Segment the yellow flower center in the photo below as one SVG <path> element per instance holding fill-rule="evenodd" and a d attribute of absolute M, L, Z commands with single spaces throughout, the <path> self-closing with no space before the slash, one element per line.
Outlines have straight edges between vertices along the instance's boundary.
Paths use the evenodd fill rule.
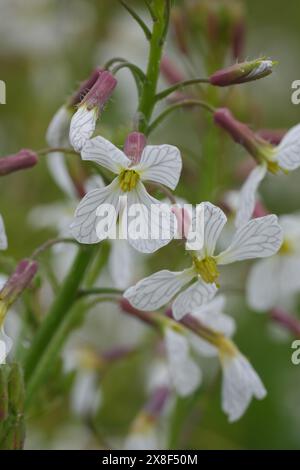
<path fill-rule="evenodd" d="M 215 283 L 219 276 L 219 272 L 217 268 L 217 264 L 215 259 L 214 258 L 209 256 L 210 257 L 206 257 L 203 259 L 199 259 L 195 257 L 193 259 L 193 263 L 194 267 L 197 272 L 202 278 L 206 283 Z"/>
<path fill-rule="evenodd" d="M 139 173 L 134 170 L 123 169 L 119 176 L 119 183 L 120 187 L 123 192 L 127 192 L 133 190 L 136 186 L 140 178 Z"/>
<path fill-rule="evenodd" d="M 282 244 L 280 248 L 278 253 L 281 255 L 285 255 L 292 254 L 293 252 L 293 248 L 291 242 L 286 239 L 284 239 Z"/>
<path fill-rule="evenodd" d="M 269 160 L 268 159 L 267 165 L 268 171 L 272 173 L 273 174 L 277 174 L 280 170 L 281 169 L 277 162 Z"/>

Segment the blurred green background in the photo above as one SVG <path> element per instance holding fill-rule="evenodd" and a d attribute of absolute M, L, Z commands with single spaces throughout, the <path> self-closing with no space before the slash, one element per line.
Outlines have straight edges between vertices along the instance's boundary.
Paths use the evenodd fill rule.
<path fill-rule="evenodd" d="M 7 105 L 0 105 L 0 151 L 2 156 L 16 152 L 21 148 L 39 149 L 45 147 L 45 132 L 53 114 L 82 80 L 86 78 L 94 66 L 101 65 L 112 56 L 124 56 L 141 66 L 145 66 L 147 46 L 142 34 L 117 1 L 101 0 L 25 0 L 0 0 L 0 79 L 5 81 L 7 86 Z M 235 339 L 240 348 L 250 359 L 262 378 L 268 392 L 267 398 L 261 402 L 254 401 L 244 417 L 234 425 L 228 423 L 220 408 L 220 381 L 212 385 L 208 379 L 195 397 L 178 400 L 172 439 L 175 448 L 223 449 L 300 449 L 300 368 L 291 364 L 291 338 L 274 328 L 267 316 L 249 312 L 243 300 L 232 297 L 230 304 L 238 325 Z M 247 28 L 245 57 L 254 58 L 265 54 L 280 62 L 271 77 L 243 86 L 241 93 L 231 98 L 232 107 L 239 108 L 239 114 L 255 128 L 286 128 L 300 121 L 300 107 L 291 104 L 291 82 L 300 78 L 300 63 L 298 59 L 300 3 L 296 0 L 285 2 L 278 0 L 250 0 L 239 2 L 245 5 Z M 37 231 L 28 222 L 29 211 L 37 205 L 61 200 L 65 197 L 53 181 L 47 169 L 46 157 L 42 157 L 37 167 L 1 179 L 0 211 L 6 223 L 9 244 L 8 255 L 18 259 L 29 255 L 36 246 L 55 234 L 55 231 Z M 115 366 L 107 375 L 103 384 L 104 402 L 96 420 L 99 432 L 109 439 L 111 435 L 121 438 L 125 435 L 132 420 L 145 400 L 142 391 L 143 373 L 149 351 Z M 29 422 L 28 447 L 96 446 L 95 442 L 87 444 L 83 436 L 86 431 L 79 421 L 63 409 L 63 402 L 37 405 L 39 409 Z M 151 137 L 151 142 L 172 143 L 182 149 L 188 148 L 196 157 L 211 146 L 201 119 L 182 111 L 173 115 Z M 130 75 L 124 71 L 118 75 L 119 85 L 99 124 L 99 132 L 116 136 L 131 124 L 136 104 L 136 96 Z M 264 183 L 262 193 L 269 209 L 277 213 L 300 211 L 299 172 L 295 172 L 287 179 L 277 177 Z M 205 184 L 205 170 L 200 161 L 198 176 L 192 180 L 193 186 L 181 184 L 176 193 L 192 202 L 199 202 L 198 184 Z M 178 259 L 168 256 L 177 252 L 174 246 L 151 258 L 148 269 L 178 266 Z M 109 326 L 102 325 L 98 341 L 102 349 L 101 337 L 112 333 L 110 328 L 122 328 L 120 323 Z M 243 153 L 228 141 L 225 151 L 243 157 Z M 170 32 L 167 46 L 173 59 L 177 53 Z M 222 163 L 224 172 L 233 172 L 232 159 L 228 158 L 228 167 Z M 239 277 L 239 271 L 234 270 L 229 273 L 231 284 Z M 230 179 L 221 178 L 222 184 L 220 191 L 233 188 L 226 185 Z M 187 176 L 195 167 L 195 160 L 191 159 L 187 166 Z M 143 12 L 143 1 L 130 2 Z M 209 361 L 204 367 L 209 377 Z M 205 73 L 199 65 L 199 73 Z M 240 183 L 236 181 L 232 183 L 237 187 Z"/>

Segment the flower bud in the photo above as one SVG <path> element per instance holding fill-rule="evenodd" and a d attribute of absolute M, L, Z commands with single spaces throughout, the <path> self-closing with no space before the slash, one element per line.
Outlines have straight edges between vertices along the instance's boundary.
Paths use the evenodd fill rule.
<path fill-rule="evenodd" d="M 4 157 L 0 159 L 0 176 L 3 176 L 12 173 L 16 171 L 21 170 L 32 167 L 36 165 L 38 161 L 38 157 L 36 153 L 29 149 L 21 149 L 18 153 Z"/>
<path fill-rule="evenodd" d="M 14 273 L 10 276 L 0 292 L 0 326 L 1 326 L 5 317 L 7 311 L 10 306 L 15 302 L 18 297 L 28 285 L 29 285 L 36 273 L 38 268 L 38 264 L 34 261 L 27 259 L 23 259 L 18 265 Z"/>
<path fill-rule="evenodd" d="M 226 68 L 217 71 L 209 77 L 209 80 L 212 85 L 219 86 L 221 87 L 244 83 L 256 80 L 264 77 L 272 73 L 275 62 L 271 60 L 259 59 L 238 63 Z"/>
<path fill-rule="evenodd" d="M 259 162 L 264 161 L 272 157 L 274 150 L 271 144 L 255 134 L 248 126 L 234 118 L 230 110 L 226 108 L 219 108 L 214 113 L 214 122 L 230 134 L 234 141 L 243 146 L 253 157 L 253 158 Z"/>
<path fill-rule="evenodd" d="M 98 67 L 91 73 L 90 77 L 81 83 L 77 91 L 72 95 L 67 104 L 67 106 L 72 106 L 70 107 L 77 105 L 83 100 L 85 96 L 91 89 L 97 81 L 100 76 L 104 71 L 104 70 Z"/>
<path fill-rule="evenodd" d="M 76 151 L 80 152 L 87 140 L 93 135 L 99 115 L 99 113 L 104 107 L 116 86 L 117 82 L 113 75 L 107 71 L 102 71 L 93 85 L 80 103 L 77 111 L 72 118 L 70 126 L 70 142 Z"/>
<path fill-rule="evenodd" d="M 128 158 L 132 161 L 132 164 L 137 164 L 140 160 L 143 151 L 146 145 L 146 138 L 144 134 L 139 132 L 131 132 L 127 137 L 124 146 L 124 152 Z"/>

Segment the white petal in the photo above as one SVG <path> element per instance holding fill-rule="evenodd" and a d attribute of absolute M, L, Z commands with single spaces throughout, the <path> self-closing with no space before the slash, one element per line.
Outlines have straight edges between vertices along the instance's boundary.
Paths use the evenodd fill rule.
<path fill-rule="evenodd" d="M 197 335 L 195 334 L 191 334 L 190 337 L 190 342 L 192 347 L 195 352 L 201 356 L 208 357 L 214 357 L 218 356 L 218 349 L 210 343 L 201 338 Z"/>
<path fill-rule="evenodd" d="M 222 210 L 216 206 L 208 202 L 203 202 L 197 206 L 193 220 L 191 229 L 203 230 L 203 248 L 200 253 L 201 257 L 209 256 L 213 255 L 216 245 L 217 241 L 224 226 L 227 220 L 226 216 Z M 187 243 L 187 249 L 189 249 L 189 243 Z M 190 240 L 190 232 L 188 237 Z"/>
<path fill-rule="evenodd" d="M 46 134 L 46 139 L 48 144 L 53 147 L 62 146 L 67 146 L 69 142 L 68 135 L 69 137 L 69 131 L 72 113 L 65 106 L 61 106 L 55 114 L 52 119 L 48 127 Z"/>
<path fill-rule="evenodd" d="M 4 329 L 3 325 L 0 330 L 0 365 L 6 363 L 6 359 L 12 347 L 13 343 L 10 337 L 7 335 L 6 334 L 4 330 Z"/>
<path fill-rule="evenodd" d="M 120 240 L 111 240 L 111 249 L 109 257 L 108 265 L 111 276 L 115 286 L 120 289 L 125 289 L 132 283 L 134 275 L 135 269 L 135 265 L 137 261 L 137 253 L 132 249 L 127 240 L 118 239 Z"/>
<path fill-rule="evenodd" d="M 84 106 L 80 106 L 76 112 L 71 119 L 69 139 L 71 144 L 76 151 L 80 152 L 87 141 L 87 140 L 91 138 L 95 130 L 97 120 L 98 116 L 98 110 L 95 108 L 89 110 Z"/>
<path fill-rule="evenodd" d="M 168 362 L 170 375 L 172 381 L 175 389 L 180 396 L 186 396 L 191 394 L 200 384 L 202 375 L 200 369 L 196 363 L 191 357 L 189 344 L 186 336 L 168 327 L 165 332 L 165 342 Z"/>
<path fill-rule="evenodd" d="M 256 397 L 258 399 L 262 399 L 266 396 L 266 392 L 265 388 L 257 374 L 247 359 L 241 354 L 239 352 L 236 356 L 221 358 L 223 372 L 222 395 L 222 409 L 228 416 L 229 421 L 232 422 L 238 420 L 244 413 L 250 403 L 252 397 Z"/>
<path fill-rule="evenodd" d="M 198 280 L 190 286 L 177 296 L 175 300 L 172 305 L 172 309 L 173 315 L 176 320 L 179 320 L 192 311 L 196 307 L 201 305 L 211 300 L 217 292 L 217 288 L 215 284 L 210 284 L 204 283 L 202 280 Z"/>
<path fill-rule="evenodd" d="M 279 285 L 280 281 L 279 271 L 280 267 L 280 256 L 275 256 L 268 259 L 260 260 L 254 264 L 250 271 L 247 282 L 246 287 L 247 302 L 253 310 L 264 311 L 270 309 L 276 305 L 280 297 Z"/>
<path fill-rule="evenodd" d="M 300 123 L 289 130 L 282 140 L 277 148 L 277 153 L 276 158 L 281 168 L 288 170 L 294 170 L 300 166 Z"/>
<path fill-rule="evenodd" d="M 136 284 L 125 291 L 124 295 L 134 307 L 143 310 L 155 310 L 166 304 L 175 296 L 177 292 L 193 278 L 194 274 L 191 270 L 186 270 L 182 272 L 172 272 L 167 270 L 163 270 L 143 279 Z"/>
<path fill-rule="evenodd" d="M 176 218 L 168 204 L 164 204 L 149 195 L 142 183 L 139 181 L 135 189 L 127 193 L 128 217 L 127 229 L 128 240 L 132 247 L 141 252 L 146 253 L 151 253 L 168 244 L 174 238 L 176 231 Z M 121 222 L 125 234 L 124 226 L 124 217 Z"/>
<path fill-rule="evenodd" d="M 0 249 L 3 250 L 7 249 L 8 244 L 7 242 L 7 238 L 4 224 L 2 216 L 0 214 Z"/>
<path fill-rule="evenodd" d="M 247 224 L 239 228 L 234 235 L 232 243 L 227 250 L 219 254 L 217 258 L 218 264 L 228 264 L 233 262 L 247 259 L 268 257 L 276 253 L 279 249 L 282 243 L 282 230 L 278 222 L 277 216 L 273 215 L 266 216 L 250 220 Z"/>
<path fill-rule="evenodd" d="M 180 175 L 182 167 L 182 161 L 179 149 L 176 146 L 168 145 L 153 146 L 147 145 L 142 154 L 140 162 L 136 167 L 141 173 L 142 180 L 152 181 L 160 183 L 168 187 L 173 190 L 176 188 Z"/>
<path fill-rule="evenodd" d="M 158 440 L 157 431 L 154 425 L 149 425 L 147 429 L 142 429 L 141 432 L 135 431 L 129 434 L 129 435 L 126 439 L 124 446 L 124 450 L 135 450 L 133 451 L 142 450 L 158 450 L 161 448 Z"/>
<path fill-rule="evenodd" d="M 94 138 L 87 141 L 83 148 L 81 153 L 82 159 L 94 162 L 106 168 L 114 173 L 118 174 L 123 168 L 127 168 L 131 163 L 124 153 L 120 150 L 108 140 L 100 136 Z"/>
<path fill-rule="evenodd" d="M 266 165 L 262 164 L 264 165 L 259 165 L 254 168 L 249 175 L 246 181 L 241 188 L 238 208 L 236 217 L 235 222 L 236 227 L 239 227 L 245 224 L 250 220 L 253 213 L 255 207 L 256 197 L 256 192 L 258 187 L 260 183 L 263 179 L 265 175 L 267 170 Z"/>
<path fill-rule="evenodd" d="M 104 188 L 105 187 L 105 183 L 101 175 L 97 174 L 92 174 L 84 183 L 84 188 L 86 193 L 94 189 L 100 188 Z"/>
<path fill-rule="evenodd" d="M 96 189 L 90 192 L 82 199 L 75 212 L 75 216 L 70 228 L 74 237 L 81 243 L 90 244 L 97 243 L 107 237 L 107 233 L 111 230 L 116 222 L 116 216 L 118 215 L 119 207 L 119 200 L 120 192 L 117 178 L 111 184 L 104 188 L 100 189 Z M 106 219 L 107 225 L 100 228 L 98 224 L 99 220 L 99 215 L 97 215 L 97 209 L 104 205 L 110 205 L 112 209 Z M 112 211 L 114 207 L 116 211 Z"/>
<path fill-rule="evenodd" d="M 47 160 L 47 165 L 54 180 L 59 188 L 68 196 L 75 198 L 76 196 L 76 191 L 72 180 L 69 173 L 65 160 L 64 154 L 59 152 L 55 152 L 48 155 Z"/>

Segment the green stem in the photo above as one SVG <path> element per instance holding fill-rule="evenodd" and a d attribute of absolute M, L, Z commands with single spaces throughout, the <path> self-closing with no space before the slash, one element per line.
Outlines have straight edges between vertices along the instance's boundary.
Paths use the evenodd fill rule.
<path fill-rule="evenodd" d="M 115 288 L 100 288 L 94 287 L 96 288 L 83 289 L 79 290 L 78 295 L 79 298 L 92 295 L 104 295 L 109 294 L 122 295 L 123 293 L 123 291 L 119 289 Z"/>
<path fill-rule="evenodd" d="M 156 21 L 154 23 L 150 43 L 150 48 L 146 76 L 146 80 L 141 95 L 138 109 L 139 117 L 139 131 L 147 134 L 148 125 L 155 105 L 155 99 L 157 84 L 159 76 L 162 53 L 168 27 L 169 18 L 170 2 L 169 0 L 154 0 L 153 5 L 153 11 L 156 17 Z"/>
<path fill-rule="evenodd" d="M 188 86 L 198 84 L 205 83 L 205 84 L 209 83 L 209 80 L 204 78 L 195 78 L 197 79 L 193 79 L 180 82 L 164 90 L 156 95 L 155 99 L 158 101 L 168 96 L 172 93 L 179 90 L 179 91 Z"/>
<path fill-rule="evenodd" d="M 94 255 L 93 247 L 82 247 L 78 252 L 69 273 L 64 281 L 62 286 L 47 316 L 43 322 L 32 343 L 31 347 L 25 360 L 24 368 L 25 372 L 25 378 L 27 382 L 36 381 L 34 376 L 38 365 L 38 371 L 40 367 L 40 359 L 52 337 L 58 328 L 76 299 L 77 295 L 77 291 L 88 267 L 91 260 Z"/>

